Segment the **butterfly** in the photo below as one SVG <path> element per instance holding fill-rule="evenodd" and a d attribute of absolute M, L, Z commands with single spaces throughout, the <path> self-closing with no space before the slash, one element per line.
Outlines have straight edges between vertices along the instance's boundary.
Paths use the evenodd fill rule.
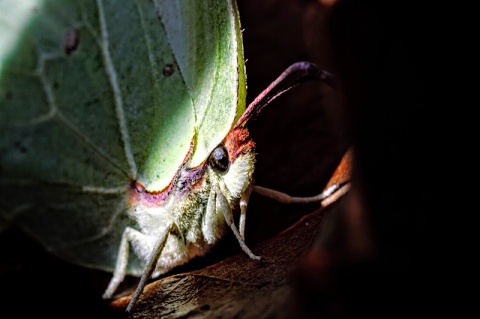
<path fill-rule="evenodd" d="M 16 225 L 35 238 L 48 250 L 59 257 L 75 264 L 112 272 L 113 276 L 104 294 L 104 298 L 111 298 L 126 275 L 140 276 L 140 282 L 127 310 L 134 305 L 148 280 L 206 253 L 228 231 L 232 231 L 243 251 L 252 259 L 259 259 L 245 243 L 245 221 L 249 197 L 253 191 L 285 201 L 292 200 L 287 195 L 253 185 L 256 149 L 247 127 L 248 123 L 275 98 L 304 81 L 317 79 L 331 84 L 332 76 L 309 62 L 299 62 L 290 67 L 246 107 L 246 80 L 240 19 L 235 1 L 174 2 L 170 1 L 126 1 L 120 6 L 111 1 L 97 0 L 74 2 L 34 1 L 17 8 L 14 0 L 1 3 L 12 10 L 2 10 L 0 21 L 7 26 L 0 34 L 4 46 L 0 54 L 0 228 Z M 9 19 L 5 13 L 15 9 L 19 19 Z M 311 200 L 320 200 L 329 194 L 323 193 Z"/>

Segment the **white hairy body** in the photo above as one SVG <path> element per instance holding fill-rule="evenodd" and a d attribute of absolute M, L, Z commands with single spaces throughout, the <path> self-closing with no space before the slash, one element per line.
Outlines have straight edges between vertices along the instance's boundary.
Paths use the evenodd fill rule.
<path fill-rule="evenodd" d="M 188 168 L 188 162 L 180 169 L 168 196 L 158 205 L 142 200 L 132 202 L 130 213 L 131 217 L 138 223 L 139 229 L 128 227 L 124 231 L 118 253 L 117 260 L 113 276 L 104 294 L 104 298 L 110 298 L 123 280 L 127 269 L 128 257 L 131 251 L 147 264 L 155 262 L 151 277 L 156 277 L 179 265 L 183 264 L 195 257 L 205 254 L 223 235 L 228 225 L 233 230 L 243 250 L 253 258 L 259 258 L 252 254 L 244 242 L 244 233 L 245 214 L 249 196 L 251 192 L 250 186 L 254 169 L 254 157 L 253 142 L 249 141 L 250 145 L 231 143 L 225 143 L 229 154 L 233 154 L 243 147 L 245 149 L 232 159 L 227 170 L 223 172 L 215 168 L 207 161 L 204 165 L 203 175 L 198 179 L 191 181 L 188 177 L 192 170 Z M 240 211 L 239 231 L 233 222 L 233 211 Z"/>

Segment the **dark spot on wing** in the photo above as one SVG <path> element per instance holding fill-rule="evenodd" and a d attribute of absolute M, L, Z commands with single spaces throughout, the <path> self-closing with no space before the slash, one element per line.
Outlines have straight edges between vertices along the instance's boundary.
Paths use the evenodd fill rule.
<path fill-rule="evenodd" d="M 75 51 L 78 47 L 79 43 L 79 33 L 78 29 L 72 28 L 67 31 L 65 38 L 64 46 L 64 50 L 65 54 L 69 55 Z"/>
<path fill-rule="evenodd" d="M 174 71 L 174 67 L 173 64 L 166 64 L 164 67 L 162 72 L 164 76 L 168 76 L 167 77 L 172 75 Z"/>

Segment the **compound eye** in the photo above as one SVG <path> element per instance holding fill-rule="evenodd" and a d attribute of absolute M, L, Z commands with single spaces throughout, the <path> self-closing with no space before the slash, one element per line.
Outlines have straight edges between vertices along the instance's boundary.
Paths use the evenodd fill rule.
<path fill-rule="evenodd" d="M 222 145 L 218 145 L 210 155 L 209 158 L 209 163 L 211 167 L 220 172 L 225 172 L 228 170 L 229 166 L 229 158 L 227 149 Z"/>

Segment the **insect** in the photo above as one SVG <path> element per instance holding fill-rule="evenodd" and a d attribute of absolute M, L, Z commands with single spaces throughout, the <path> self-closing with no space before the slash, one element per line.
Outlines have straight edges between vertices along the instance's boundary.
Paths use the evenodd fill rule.
<path fill-rule="evenodd" d="M 5 22 L 19 38 L 10 37 L 0 54 L 0 210 L 2 223 L 17 225 L 37 239 L 52 253 L 75 264 L 114 272 L 103 298 L 111 298 L 127 274 L 142 277 L 127 311 L 134 305 L 148 280 L 205 253 L 230 229 L 244 252 L 252 259 L 260 259 L 246 245 L 244 235 L 246 210 L 250 194 L 254 189 L 252 182 L 255 159 L 255 146 L 245 125 L 267 104 L 281 94 L 303 81 L 318 79 L 330 82 L 331 76 L 307 62 L 295 63 L 246 108 L 246 80 L 238 9 L 234 1 L 209 1 L 174 4 L 170 1 L 125 1 L 120 7 L 109 1 L 97 0 L 72 2 L 32 1 L 17 11 L 23 19 Z M 284 194 L 257 187 L 259 193 L 289 201 L 293 200 Z M 311 200 L 321 199 L 328 194 L 321 194 Z M 14 0 L 3 2 L 14 6 Z M 238 224 L 233 218 L 239 213 Z"/>

